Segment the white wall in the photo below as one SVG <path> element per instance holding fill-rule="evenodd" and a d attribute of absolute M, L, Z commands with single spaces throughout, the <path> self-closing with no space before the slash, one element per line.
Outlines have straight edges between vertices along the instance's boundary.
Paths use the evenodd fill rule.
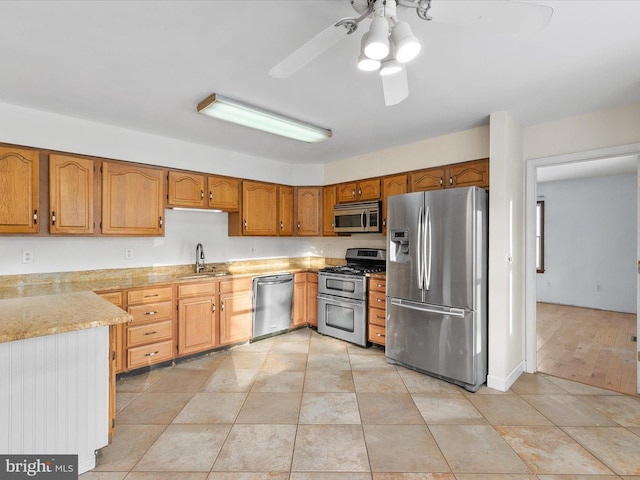
<path fill-rule="evenodd" d="M 547 302 L 631 313 L 636 313 L 636 196 L 636 174 L 590 178 L 538 183 L 537 193 L 545 203 L 545 272 L 537 275 L 537 301 Z"/>

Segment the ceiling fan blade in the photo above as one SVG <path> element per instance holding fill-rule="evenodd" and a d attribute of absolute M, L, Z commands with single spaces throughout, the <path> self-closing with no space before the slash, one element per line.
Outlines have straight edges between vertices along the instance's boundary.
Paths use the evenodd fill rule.
<path fill-rule="evenodd" d="M 291 75 L 344 38 L 350 33 L 349 29 L 338 21 L 324 30 L 307 42 L 301 46 L 280 62 L 269 70 L 269 76 L 276 78 L 285 78 Z"/>
<path fill-rule="evenodd" d="M 408 89 L 408 83 L 406 69 L 403 65 L 402 69 L 396 73 L 391 75 L 381 76 L 384 96 L 386 106 L 390 106 L 398 104 L 408 97 L 409 92 Z"/>
<path fill-rule="evenodd" d="M 436 0 L 432 2 L 429 14 L 435 22 L 483 30 L 496 33 L 515 34 L 529 34 L 537 32 L 547 26 L 553 13 L 553 9 L 548 6 L 508 0 L 486 0 L 482 1 L 472 0 Z"/>

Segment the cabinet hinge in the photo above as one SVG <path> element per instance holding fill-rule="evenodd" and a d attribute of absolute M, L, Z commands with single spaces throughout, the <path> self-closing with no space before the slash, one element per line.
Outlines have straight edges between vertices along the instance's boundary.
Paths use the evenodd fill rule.
<path fill-rule="evenodd" d="M 100 173 L 103 173 L 103 168 L 101 164 L 100 169 Z"/>
<path fill-rule="evenodd" d="M 116 358 L 116 354 L 115 349 L 113 352 L 112 350 L 111 360 L 115 360 Z"/>
<path fill-rule="evenodd" d="M 115 418 L 112 418 L 111 421 L 111 428 L 115 428 Z"/>

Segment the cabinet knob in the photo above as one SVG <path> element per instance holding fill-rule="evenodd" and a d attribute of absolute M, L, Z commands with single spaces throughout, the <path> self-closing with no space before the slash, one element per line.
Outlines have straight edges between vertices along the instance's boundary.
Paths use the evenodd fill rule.
<path fill-rule="evenodd" d="M 247 219 L 243 220 L 243 228 L 246 229 L 247 227 L 247 220 L 245 220 Z"/>
<path fill-rule="evenodd" d="M 204 192 L 205 191 L 201 190 L 201 199 L 204 199 Z"/>
<path fill-rule="evenodd" d="M 51 224 L 54 225 L 55 225 L 56 217 L 55 213 L 56 212 L 52 211 L 51 216 Z"/>
<path fill-rule="evenodd" d="M 211 190 L 209 193 L 209 200 L 213 200 L 213 194 Z"/>
<path fill-rule="evenodd" d="M 215 313 L 216 309 L 215 303 L 212 303 L 212 313 Z"/>
<path fill-rule="evenodd" d="M 297 226 L 298 230 L 300 230 L 301 226 L 301 225 L 298 221 Z"/>
<path fill-rule="evenodd" d="M 439 180 L 440 186 L 443 186 L 444 183 L 443 178 L 444 177 L 440 177 L 440 182 Z"/>
<path fill-rule="evenodd" d="M 159 218 L 159 226 L 162 227 L 163 225 L 163 219 L 161 215 Z"/>
<path fill-rule="evenodd" d="M 449 178 L 449 184 L 452 185 L 453 185 L 453 179 L 451 175 Z"/>
<path fill-rule="evenodd" d="M 362 195 L 362 191 L 359 187 L 358 192 L 358 196 L 361 196 Z"/>
<path fill-rule="evenodd" d="M 280 223 L 280 230 L 283 230 L 284 229 L 284 225 L 282 220 Z"/>
<path fill-rule="evenodd" d="M 159 333 L 156 331 L 152 331 L 150 332 L 146 332 L 142 334 L 146 336 L 150 335 L 153 335 Z"/>
<path fill-rule="evenodd" d="M 352 191 L 352 197 L 356 198 L 354 197 L 356 197 L 356 193 L 355 189 L 353 190 Z"/>
<path fill-rule="evenodd" d="M 224 311 L 225 307 L 225 306 L 224 302 L 221 302 L 221 311 Z"/>
<path fill-rule="evenodd" d="M 37 209 L 35 209 L 33 214 L 33 218 L 34 224 L 37 224 L 38 217 L 38 213 Z"/>
<path fill-rule="evenodd" d="M 153 351 L 155 352 L 150 352 L 144 355 L 145 356 L 150 357 L 154 356 L 160 352 L 158 351 Z"/>

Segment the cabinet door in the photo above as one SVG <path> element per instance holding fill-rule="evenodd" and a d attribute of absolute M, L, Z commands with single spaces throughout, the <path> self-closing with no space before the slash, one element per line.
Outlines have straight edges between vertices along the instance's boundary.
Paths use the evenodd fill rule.
<path fill-rule="evenodd" d="M 102 171 L 102 233 L 106 235 L 158 236 L 164 234 L 164 200 L 163 173 L 161 169 L 140 167 L 135 165 L 120 163 L 103 162 Z"/>
<path fill-rule="evenodd" d="M 321 236 L 321 187 L 298 187 L 296 190 L 296 236 Z"/>
<path fill-rule="evenodd" d="M 382 182 L 382 216 L 383 220 L 382 225 L 383 229 L 382 233 L 386 234 L 387 214 L 387 196 L 401 194 L 407 192 L 407 175 L 403 174 L 384 178 Z"/>
<path fill-rule="evenodd" d="M 333 211 L 334 207 L 337 202 L 337 190 L 335 185 L 323 187 L 322 195 L 323 201 L 323 208 L 322 217 L 323 219 L 322 236 L 335 236 L 337 235 L 334 230 L 334 224 Z"/>
<path fill-rule="evenodd" d="M 49 155 L 49 187 L 50 207 L 49 226 L 51 234 L 68 234 L 91 235 L 94 229 L 94 160 L 58 155 Z"/>
<path fill-rule="evenodd" d="M 294 279 L 293 315 L 292 326 L 296 327 L 307 323 L 307 288 L 306 273 L 296 273 Z"/>
<path fill-rule="evenodd" d="M 246 290 L 220 294 L 220 310 L 219 314 L 220 328 L 220 344 L 224 345 L 244 341 L 251 338 L 252 328 L 252 305 L 251 290 Z"/>
<path fill-rule="evenodd" d="M 434 190 L 445 188 L 445 168 L 433 168 L 410 173 L 410 180 L 411 192 Z"/>
<path fill-rule="evenodd" d="M 307 276 L 307 320 L 310 325 L 318 326 L 318 304 L 317 300 L 318 290 L 318 275 L 314 273 L 308 273 Z"/>
<path fill-rule="evenodd" d="M 281 185 L 278 188 L 278 234 L 281 236 L 293 236 L 294 212 L 294 187 Z"/>
<path fill-rule="evenodd" d="M 379 200 L 381 197 L 380 179 L 372 179 L 368 180 L 365 180 L 358 182 L 357 191 L 357 197 L 358 201 L 362 201 Z"/>
<path fill-rule="evenodd" d="M 178 355 L 185 355 L 213 348 L 218 344 L 218 333 L 215 318 L 215 297 L 205 297 L 178 301 Z"/>
<path fill-rule="evenodd" d="M 218 209 L 229 212 L 237 212 L 239 209 L 239 188 L 240 186 L 239 179 L 235 178 L 215 176 L 208 176 L 208 193 L 209 191 L 208 204 L 209 208 Z"/>
<path fill-rule="evenodd" d="M 205 194 L 205 176 L 198 174 L 173 171 L 168 172 L 168 193 L 167 204 L 171 206 L 175 206 L 193 208 L 203 207 L 206 205 Z"/>
<path fill-rule="evenodd" d="M 276 185 L 266 183 L 250 181 L 243 181 L 243 195 L 242 199 L 243 221 L 243 235 L 270 236 L 277 236 L 277 192 Z"/>
<path fill-rule="evenodd" d="M 462 187 L 477 186 L 483 188 L 489 188 L 489 160 L 481 160 L 458 165 L 453 165 L 448 168 L 449 176 L 449 187 Z"/>
<path fill-rule="evenodd" d="M 37 151 L 12 148 L 0 147 L 0 233 L 37 233 L 39 229 L 38 217 L 39 199 L 39 156 Z"/>
<path fill-rule="evenodd" d="M 347 183 L 337 184 L 337 203 L 353 202 L 357 200 L 357 182 L 351 182 Z"/>

